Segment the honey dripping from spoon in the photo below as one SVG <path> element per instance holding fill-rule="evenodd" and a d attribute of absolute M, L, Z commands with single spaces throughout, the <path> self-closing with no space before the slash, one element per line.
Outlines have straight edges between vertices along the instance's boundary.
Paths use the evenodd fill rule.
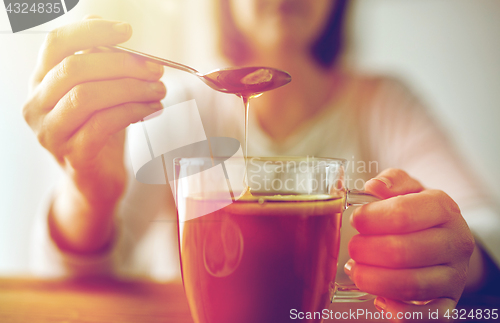
<path fill-rule="evenodd" d="M 248 119 L 249 103 L 250 99 L 260 96 L 264 92 L 269 91 L 280 87 L 287 84 L 291 81 L 291 77 L 289 73 L 278 69 L 267 67 L 235 67 L 215 70 L 207 74 L 203 74 L 191 67 L 183 64 L 127 48 L 120 46 L 108 46 L 107 48 L 113 51 L 124 52 L 158 64 L 170 67 L 187 72 L 196 76 L 206 84 L 213 89 L 220 92 L 235 94 L 243 99 L 245 110 L 245 150 L 244 154 L 245 160 L 244 191 L 241 195 L 250 194 L 247 177 L 248 156 L 247 152 L 248 142 Z M 209 146 L 212 163 L 213 163 L 212 149 Z"/>
<path fill-rule="evenodd" d="M 244 107 L 244 149 L 245 171 L 243 181 L 244 190 L 239 197 L 251 197 L 251 195 L 248 178 L 248 126 L 249 120 L 250 100 L 259 96 L 264 92 L 280 87 L 290 82 L 291 78 L 288 73 L 274 69 L 262 67 L 250 67 L 228 70 L 228 73 L 222 73 L 219 71 L 217 77 L 217 85 L 226 88 L 228 92 L 233 93 L 242 98 Z"/>

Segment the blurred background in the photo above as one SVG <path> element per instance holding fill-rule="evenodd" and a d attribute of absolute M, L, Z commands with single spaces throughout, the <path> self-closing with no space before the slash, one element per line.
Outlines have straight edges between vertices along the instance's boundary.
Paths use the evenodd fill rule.
<path fill-rule="evenodd" d="M 419 96 L 449 134 L 465 160 L 473 167 L 481 183 L 489 189 L 496 201 L 500 199 L 500 88 L 500 2 L 496 0 L 429 0 L 411 1 L 389 0 L 354 0 L 352 9 L 347 56 L 347 61 L 367 71 L 391 74 L 403 79 Z M 0 161 L 0 275 L 29 273 L 29 248 L 32 222 L 41 202 L 47 199 L 60 174 L 53 159 L 37 142 L 35 137 L 22 118 L 21 110 L 28 93 L 28 79 L 35 65 L 38 51 L 47 33 L 58 26 L 80 19 L 89 13 L 98 14 L 108 19 L 129 21 L 134 28 L 134 35 L 127 46 L 191 65 L 204 72 L 221 67 L 214 44 L 214 26 L 211 1 L 201 0 L 80 0 L 78 6 L 67 14 L 53 21 L 21 33 L 12 34 L 5 10 L 0 9 L 0 142 L 2 157 Z"/>

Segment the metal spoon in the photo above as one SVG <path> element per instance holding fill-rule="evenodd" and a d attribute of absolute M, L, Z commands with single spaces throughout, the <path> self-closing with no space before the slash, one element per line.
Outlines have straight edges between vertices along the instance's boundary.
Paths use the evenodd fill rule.
<path fill-rule="evenodd" d="M 138 56 L 152 62 L 181 70 L 197 76 L 205 83 L 213 89 L 221 92 L 234 94 L 244 97 L 251 97 L 256 95 L 285 85 L 291 81 L 291 75 L 284 71 L 278 69 L 267 67 L 235 67 L 215 70 L 207 74 L 203 74 L 188 66 L 175 62 L 119 46 L 108 46 L 111 50 L 129 53 Z"/>

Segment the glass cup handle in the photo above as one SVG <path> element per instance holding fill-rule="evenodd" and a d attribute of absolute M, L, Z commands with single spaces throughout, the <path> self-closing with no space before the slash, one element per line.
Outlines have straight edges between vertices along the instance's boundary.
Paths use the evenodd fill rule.
<path fill-rule="evenodd" d="M 354 284 L 340 284 L 335 282 L 331 284 L 330 288 L 331 292 L 331 302 L 362 302 L 370 300 L 375 298 L 376 296 L 362 291 L 357 288 Z M 361 190 L 356 190 L 347 190 L 346 195 L 346 203 L 345 208 L 350 206 L 354 206 L 366 204 L 372 202 L 381 200 L 373 195 L 372 195 Z"/>
<path fill-rule="evenodd" d="M 350 206 L 355 206 L 362 205 L 373 202 L 380 201 L 380 199 L 373 195 L 366 192 L 362 190 L 350 189 L 348 189 L 346 195 L 346 208 Z"/>
<path fill-rule="evenodd" d="M 364 302 L 375 298 L 377 296 L 362 291 L 357 288 L 355 284 L 340 284 L 335 282 L 330 285 L 331 299 L 331 303 L 344 302 Z"/>

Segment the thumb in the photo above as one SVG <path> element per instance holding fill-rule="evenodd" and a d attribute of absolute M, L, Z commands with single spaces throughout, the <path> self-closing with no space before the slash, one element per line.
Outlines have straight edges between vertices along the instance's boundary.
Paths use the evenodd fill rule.
<path fill-rule="evenodd" d="M 374 195 L 380 198 L 385 199 L 396 196 L 412 193 L 417 193 L 425 189 L 417 180 L 416 180 L 411 177 L 405 172 L 399 169 L 388 169 L 385 170 L 375 177 L 366 182 L 365 187 L 365 191 Z"/>

